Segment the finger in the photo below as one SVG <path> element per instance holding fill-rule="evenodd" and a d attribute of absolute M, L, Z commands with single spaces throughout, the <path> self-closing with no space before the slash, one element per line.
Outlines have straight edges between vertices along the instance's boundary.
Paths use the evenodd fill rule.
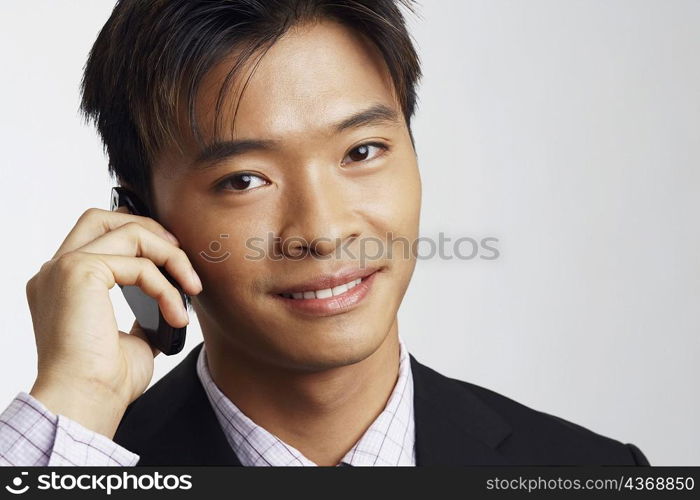
<path fill-rule="evenodd" d="M 82 214 L 53 257 L 53 259 L 81 247 L 100 236 L 129 222 L 136 222 L 152 232 L 179 246 L 179 241 L 159 223 L 151 218 L 128 213 L 127 207 L 119 207 L 119 210 L 112 211 L 95 208 L 90 208 Z"/>
<path fill-rule="evenodd" d="M 138 322 L 135 320 L 129 333 L 129 334 L 139 338 L 145 341 L 149 346 L 155 359 L 161 351 L 152 345 L 151 345 L 145 332 Z"/>
<path fill-rule="evenodd" d="M 149 258 L 75 252 L 70 255 L 81 255 L 80 264 L 83 268 L 83 272 L 73 269 L 80 276 L 85 276 L 98 279 L 109 289 L 113 288 L 115 284 L 138 286 L 147 295 L 156 300 L 165 320 L 173 327 L 185 327 L 189 322 L 188 315 L 180 293 L 167 279 Z"/>
<path fill-rule="evenodd" d="M 183 250 L 146 229 L 138 223 L 130 222 L 101 236 L 76 250 L 81 252 L 118 255 L 148 258 L 157 265 L 165 268 L 190 295 L 197 295 L 201 290 L 201 285 L 198 277 L 189 259 Z"/>

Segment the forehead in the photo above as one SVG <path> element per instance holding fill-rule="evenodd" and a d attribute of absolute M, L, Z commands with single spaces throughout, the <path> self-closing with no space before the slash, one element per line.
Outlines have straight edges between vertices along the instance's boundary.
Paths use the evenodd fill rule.
<path fill-rule="evenodd" d="M 260 137 L 283 140 L 310 134 L 326 134 L 331 131 L 326 127 L 374 102 L 398 109 L 394 88 L 386 65 L 379 50 L 361 35 L 333 21 L 323 21 L 315 24 L 296 27 L 287 33 L 262 55 L 254 55 L 234 79 L 221 107 L 219 137 Z M 197 118 L 205 139 L 214 138 L 214 112 L 219 91 L 238 54 L 234 52 L 204 76 L 196 101 Z"/>

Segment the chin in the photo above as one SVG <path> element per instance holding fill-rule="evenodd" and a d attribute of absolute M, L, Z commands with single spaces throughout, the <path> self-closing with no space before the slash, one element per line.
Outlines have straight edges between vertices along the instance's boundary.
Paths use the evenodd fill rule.
<path fill-rule="evenodd" d="M 361 362 L 378 350 L 386 338 L 390 327 L 369 330 L 357 329 L 326 329 L 315 331 L 300 331 L 298 335 L 290 332 L 290 342 L 280 346 L 277 357 L 280 363 L 288 368 L 305 371 L 319 371 L 346 366 Z M 367 325 L 377 325 L 368 321 Z"/>

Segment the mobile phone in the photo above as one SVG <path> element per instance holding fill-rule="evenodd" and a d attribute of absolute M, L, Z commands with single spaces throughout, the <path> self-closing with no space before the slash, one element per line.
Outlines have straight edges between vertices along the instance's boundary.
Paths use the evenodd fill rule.
<path fill-rule="evenodd" d="M 151 345 L 166 355 L 173 355 L 181 351 L 184 346 L 186 337 L 186 326 L 178 328 L 171 326 L 164 318 L 156 300 L 143 292 L 137 285 L 119 285 L 125 298 L 137 321 L 146 334 Z M 113 187 L 111 197 L 111 211 L 115 210 L 121 206 L 126 206 L 131 214 L 152 217 L 148 208 L 138 197 L 134 192 L 122 187 Z M 187 297 L 178 283 L 162 266 L 157 267 L 169 282 L 173 284 L 179 293 L 185 308 Z"/>

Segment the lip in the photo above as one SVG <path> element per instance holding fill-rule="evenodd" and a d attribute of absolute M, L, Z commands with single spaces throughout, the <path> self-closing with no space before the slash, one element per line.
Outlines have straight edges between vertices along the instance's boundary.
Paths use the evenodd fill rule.
<path fill-rule="evenodd" d="M 286 293 L 297 293 L 307 291 L 321 290 L 335 287 L 360 278 L 365 279 L 380 269 L 376 267 L 358 268 L 352 266 L 331 274 L 318 275 L 311 278 L 304 282 L 289 286 L 290 287 L 281 288 L 273 292 L 277 294 Z"/>
<path fill-rule="evenodd" d="M 378 274 L 380 274 L 379 270 L 363 270 L 365 276 L 357 275 L 363 279 L 359 284 L 340 295 L 328 297 L 329 298 L 298 299 L 288 298 L 278 294 L 272 296 L 283 304 L 296 312 L 313 316 L 330 316 L 347 312 L 360 304 L 370 292 Z M 348 275 L 348 278 L 343 277 L 337 284 L 345 283 L 342 279 L 353 280 L 352 275 Z"/>

